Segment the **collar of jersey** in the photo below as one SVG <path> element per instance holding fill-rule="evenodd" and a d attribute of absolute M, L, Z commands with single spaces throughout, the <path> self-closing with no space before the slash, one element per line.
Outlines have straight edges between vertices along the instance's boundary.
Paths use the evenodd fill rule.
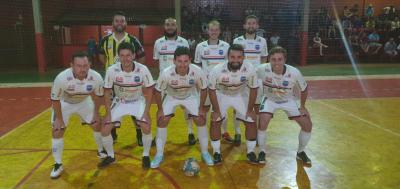
<path fill-rule="evenodd" d="M 133 67 L 132 71 L 130 72 L 134 72 L 136 66 L 135 65 L 134 61 L 132 61 Z M 120 63 L 120 65 L 121 71 L 128 73 L 130 73 L 125 71 L 124 71 L 122 65 L 122 63 Z"/>
<path fill-rule="evenodd" d="M 175 41 L 177 40 L 179 36 L 177 35 L 176 34 Z M 167 40 L 170 40 L 165 36 L 164 35 L 165 40 L 169 41 Z"/>
<path fill-rule="evenodd" d="M 243 36 L 243 37 L 246 41 L 247 40 L 246 35 L 245 33 Z M 257 36 L 256 33 L 254 39 L 251 40 L 256 40 Z"/>
<path fill-rule="evenodd" d="M 220 41 L 221 40 L 218 40 L 216 45 L 219 45 Z M 207 40 L 207 44 L 210 45 L 209 40 Z"/>
<path fill-rule="evenodd" d="M 285 63 L 284 66 L 282 76 L 285 75 L 286 71 L 287 71 L 287 67 Z M 273 69 L 272 64 L 270 64 L 272 73 L 276 74 L 277 73 L 273 72 Z"/>
<path fill-rule="evenodd" d="M 128 34 L 126 31 L 125 34 L 123 38 L 119 41 L 118 40 L 115 36 L 115 33 L 112 34 L 112 36 L 117 43 L 119 43 L 125 40 L 125 39 L 128 35 Z"/>

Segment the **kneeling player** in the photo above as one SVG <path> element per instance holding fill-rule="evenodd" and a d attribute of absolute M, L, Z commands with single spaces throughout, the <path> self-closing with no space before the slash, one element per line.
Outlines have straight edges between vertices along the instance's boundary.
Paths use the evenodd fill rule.
<path fill-rule="evenodd" d="M 105 127 L 102 130 L 104 148 L 106 149 L 108 156 L 99 165 L 99 167 L 104 167 L 116 161 L 115 160 L 113 146 L 113 140 L 111 136 L 111 131 L 114 126 L 120 124 L 121 118 L 126 115 L 135 116 L 136 124 L 140 126 L 142 130 L 143 151 L 142 164 L 143 168 L 149 168 L 150 164 L 149 151 L 151 147 L 152 136 L 151 135 L 151 122 L 149 114 L 152 96 L 153 87 L 155 83 L 147 67 L 139 63 L 134 61 L 135 55 L 135 47 L 130 43 L 122 42 L 118 48 L 118 54 L 120 58 L 120 63 L 117 63 L 111 66 L 107 69 L 104 86 L 105 90 L 105 104 L 107 112 L 104 122 Z M 111 98 L 112 88 L 114 91 L 114 98 L 111 104 Z"/>
<path fill-rule="evenodd" d="M 294 67 L 285 64 L 287 55 L 287 53 L 285 49 L 281 47 L 274 47 L 270 52 L 270 63 L 260 65 L 257 69 L 257 76 L 262 80 L 264 89 L 264 98 L 261 104 L 259 112 L 260 112 L 260 116 L 258 132 L 258 142 L 260 150 L 258 159 L 260 163 L 265 163 L 266 133 L 266 129 L 276 110 L 281 109 L 288 115 L 289 119 L 293 119 L 300 125 L 301 129 L 299 135 L 299 146 L 297 152 L 297 159 L 302 161 L 307 164 L 311 164 L 311 160 L 307 156 L 304 150 L 311 136 L 312 124 L 308 111 L 305 106 L 308 92 L 307 91 L 307 84 L 299 70 Z M 300 107 L 297 105 L 293 91 L 296 85 L 299 85 L 301 90 L 300 101 Z"/>
<path fill-rule="evenodd" d="M 62 158 L 62 154 L 64 146 L 64 142 L 63 137 L 71 115 L 75 113 L 79 115 L 83 123 L 91 125 L 94 131 L 94 137 L 98 147 L 98 154 L 102 151 L 103 147 L 102 143 L 100 130 L 101 130 L 98 111 L 101 103 L 101 98 L 103 95 L 103 80 L 100 74 L 90 68 L 90 64 L 88 60 L 88 55 L 83 52 L 77 52 L 72 57 L 71 67 L 58 74 L 53 84 L 51 96 L 53 110 L 52 117 L 52 151 L 55 162 L 54 167 L 50 175 L 51 178 L 57 178 L 63 173 Z"/>
<path fill-rule="evenodd" d="M 163 153 L 167 135 L 167 127 L 170 120 L 173 116 L 177 106 L 183 106 L 189 113 L 198 127 L 198 136 L 201 148 L 201 155 L 203 160 L 207 165 L 212 166 L 213 164 L 212 158 L 208 152 L 208 134 L 204 114 L 205 116 L 204 104 L 207 93 L 207 80 L 205 75 L 199 67 L 190 63 L 190 50 L 186 47 L 178 47 L 174 54 L 174 64 L 163 71 L 157 82 L 156 91 L 156 100 L 158 107 L 157 117 L 158 123 L 156 140 L 157 152 L 155 157 L 151 163 L 151 167 L 155 168 L 159 167 L 164 158 Z M 163 98 L 161 100 L 161 94 L 165 94 Z"/>

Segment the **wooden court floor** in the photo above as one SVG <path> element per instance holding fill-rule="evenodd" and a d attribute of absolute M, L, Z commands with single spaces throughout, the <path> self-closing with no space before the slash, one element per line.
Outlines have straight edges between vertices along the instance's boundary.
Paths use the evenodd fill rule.
<path fill-rule="evenodd" d="M 50 180 L 49 175 L 53 162 L 50 149 L 50 108 L 41 113 L 0 137 L 0 188 L 172 188 L 336 188 L 398 188 L 400 184 L 400 94 L 399 80 L 390 80 L 368 81 L 361 89 L 354 80 L 342 81 L 310 81 L 311 95 L 308 105 L 314 124 L 312 138 L 306 150 L 313 162 L 311 167 L 305 167 L 295 159 L 299 127 L 293 122 L 288 120 L 283 112 L 277 113 L 268 129 L 267 151 L 267 164 L 263 166 L 251 165 L 246 162 L 244 138 L 242 134 L 242 144 L 238 147 L 226 143 L 222 143 L 222 154 L 225 162 L 220 166 L 208 167 L 200 161 L 201 171 L 198 177 L 185 177 L 181 170 L 184 160 L 189 157 L 194 157 L 200 160 L 199 145 L 187 146 L 187 130 L 183 120 L 182 110 L 178 109 L 177 115 L 169 125 L 167 142 L 165 152 L 165 160 L 159 169 L 145 170 L 141 169 L 141 156 L 142 148 L 136 145 L 134 128 L 129 118 L 124 119 L 122 128 L 118 130 L 119 138 L 115 145 L 117 162 L 106 169 L 97 169 L 96 165 L 99 161 L 96 155 L 96 148 L 90 128 L 80 125 L 78 117 L 72 117 L 65 136 L 65 148 L 63 156 L 64 173 L 58 180 Z M 8 112 L 3 108 L 1 114 L 19 114 L 18 111 Z M 231 134 L 233 132 L 231 118 L 228 126 Z M 156 107 L 152 106 L 152 116 L 155 116 Z M 0 102 L 6 103 L 7 98 L 1 98 Z M 155 148 L 151 149 L 151 155 L 155 155 Z M 337 92 L 336 98 L 330 96 Z M 155 133 L 155 125 L 153 125 L 153 136 Z"/>

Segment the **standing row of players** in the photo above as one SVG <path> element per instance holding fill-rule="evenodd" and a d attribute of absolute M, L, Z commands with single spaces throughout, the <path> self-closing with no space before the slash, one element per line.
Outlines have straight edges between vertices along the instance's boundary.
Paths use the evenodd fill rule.
<path fill-rule="evenodd" d="M 265 39 L 254 34 L 259 24 L 256 16 L 247 16 L 244 25 L 246 33 L 235 40 L 232 46 L 219 39 L 220 25 L 216 20 L 209 23 L 209 39 L 199 44 L 196 49 L 195 60 L 201 67 L 191 64 L 189 45 L 185 39 L 177 35 L 175 19 L 169 18 L 165 20 L 165 36 L 157 40 L 154 46 L 154 58 L 160 66 L 160 74 L 156 84 L 146 66 L 136 61 L 144 55 L 143 49 L 135 38 L 125 32 L 126 25 L 125 16 L 119 13 L 113 17 L 114 33 L 104 38 L 101 44 L 107 63 L 114 62 L 115 64 L 108 66 L 104 82 L 99 74 L 91 69 L 87 57 L 84 53 L 73 54 L 71 67 L 58 75 L 54 82 L 51 95 L 54 110 L 52 118 L 53 132 L 52 146 L 55 163 L 50 178 L 58 178 L 63 171 L 62 161 L 63 137 L 70 115 L 77 112 L 83 122 L 92 126 L 99 156 L 102 160 L 98 166 L 103 167 L 115 162 L 112 131 L 120 122 L 122 116 L 131 115 L 137 126 L 137 138 L 143 146 L 142 167 L 147 168 L 158 168 L 164 159 L 163 153 L 167 135 L 166 127 L 178 106 L 184 107 L 187 122 L 189 126 L 189 144 L 194 144 L 195 140 L 191 130 L 191 122 L 194 121 L 198 127 L 198 137 L 201 148 L 201 157 L 206 164 L 210 166 L 223 162 L 220 150 L 221 124 L 225 139 L 232 140 L 227 134 L 226 123 L 227 110 L 231 106 L 235 111 L 235 141 L 240 141 L 240 120 L 244 123 L 246 131 L 247 160 L 251 163 L 265 163 L 266 142 L 267 138 L 266 131 L 269 122 L 276 110 L 282 109 L 301 126 L 297 158 L 306 163 L 311 163 L 304 150 L 310 138 L 312 125 L 305 103 L 307 96 L 307 84 L 299 71 L 295 68 L 285 64 L 287 54 L 285 49 L 278 47 L 273 48 L 269 54 L 270 63 L 260 64 L 267 61 L 268 52 Z M 154 99 L 158 106 L 157 117 L 157 132 L 155 140 L 158 151 L 151 162 L 149 152 L 152 144 L 151 123 L 149 113 L 154 91 Z M 208 133 L 206 124 L 210 105 L 212 108 L 210 130 L 211 145 L 213 149 L 213 158 L 208 151 Z M 294 89 L 298 84 L 301 88 L 300 105 L 297 104 L 293 94 Z M 101 121 L 98 111 L 103 100 L 106 108 L 106 117 Z M 255 151 L 257 141 L 259 146 L 258 158 Z"/>

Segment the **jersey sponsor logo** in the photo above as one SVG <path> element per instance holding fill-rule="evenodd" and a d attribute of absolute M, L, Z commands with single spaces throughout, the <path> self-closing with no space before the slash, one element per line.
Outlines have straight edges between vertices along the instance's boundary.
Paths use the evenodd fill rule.
<path fill-rule="evenodd" d="M 205 50 L 207 51 L 204 51 L 204 55 L 209 55 L 210 54 L 209 50 Z"/>
<path fill-rule="evenodd" d="M 68 85 L 66 90 L 69 91 L 75 91 L 75 85 Z"/>
<path fill-rule="evenodd" d="M 240 80 L 241 82 L 245 82 L 246 81 L 246 77 L 245 76 L 241 76 Z"/>
<path fill-rule="evenodd" d="M 67 77 L 67 81 L 69 81 L 73 80 L 73 77 Z"/>
<path fill-rule="evenodd" d="M 194 79 L 190 79 L 189 82 L 190 85 L 193 85 L 195 83 Z"/>
<path fill-rule="evenodd" d="M 93 89 L 93 85 L 87 85 L 86 88 L 87 91 L 91 91 Z"/>
<path fill-rule="evenodd" d="M 123 81 L 123 77 L 119 76 L 117 76 L 116 79 L 116 81 L 122 83 Z"/>
<path fill-rule="evenodd" d="M 225 76 L 226 77 L 222 77 L 222 82 L 224 83 L 228 83 L 229 81 L 229 77 Z"/>
<path fill-rule="evenodd" d="M 258 50 L 260 49 L 260 45 L 255 45 L 255 49 Z"/>
<path fill-rule="evenodd" d="M 178 85 L 178 80 L 171 80 L 171 85 Z"/>
<path fill-rule="evenodd" d="M 289 82 L 287 81 L 283 81 L 282 85 L 283 83 L 283 86 L 288 86 L 289 84 Z"/>
<path fill-rule="evenodd" d="M 223 50 L 219 50 L 219 55 L 223 55 L 224 51 Z"/>
<path fill-rule="evenodd" d="M 161 48 L 161 50 L 167 50 L 167 45 L 163 45 Z"/>
<path fill-rule="evenodd" d="M 139 76 L 135 76 L 134 79 L 135 82 L 140 82 L 140 77 Z"/>

